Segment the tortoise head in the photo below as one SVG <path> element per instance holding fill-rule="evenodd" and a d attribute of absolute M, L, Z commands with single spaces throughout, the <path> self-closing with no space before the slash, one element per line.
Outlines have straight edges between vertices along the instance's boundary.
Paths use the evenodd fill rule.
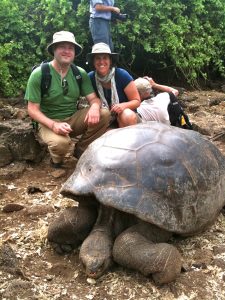
<path fill-rule="evenodd" d="M 95 195 L 96 198 L 102 201 L 101 197 L 98 196 L 104 192 L 112 187 L 116 190 L 118 186 L 124 186 L 136 180 L 136 168 L 135 151 L 120 147 L 121 143 L 119 139 L 115 140 L 114 135 L 109 132 L 96 140 L 90 145 L 80 158 L 73 173 L 63 185 L 60 191 L 64 196 L 77 200 L 78 197 L 89 196 Z M 127 171 L 133 168 L 133 172 Z M 114 132 L 118 130 L 114 130 Z"/>

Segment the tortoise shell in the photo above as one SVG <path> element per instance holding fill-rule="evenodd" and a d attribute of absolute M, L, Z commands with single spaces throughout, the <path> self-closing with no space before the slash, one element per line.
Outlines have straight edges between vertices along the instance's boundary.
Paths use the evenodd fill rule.
<path fill-rule="evenodd" d="M 165 230 L 184 235 L 189 235 L 203 230 L 214 221 L 225 203 L 225 158 L 219 150 L 205 137 L 197 132 L 178 128 L 155 122 L 151 122 L 146 124 L 142 124 L 111 130 L 90 144 L 78 162 L 74 172 L 62 187 L 61 193 L 72 197 L 90 195 L 94 195 L 97 200 L 104 205 L 113 207 L 118 210 L 132 214 Z M 86 201 L 84 196 L 81 201 Z"/>

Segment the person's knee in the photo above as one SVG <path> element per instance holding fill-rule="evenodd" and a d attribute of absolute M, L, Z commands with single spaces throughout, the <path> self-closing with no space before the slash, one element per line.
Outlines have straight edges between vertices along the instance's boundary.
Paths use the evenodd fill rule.
<path fill-rule="evenodd" d="M 100 121 L 102 121 L 104 123 L 109 123 L 110 117 L 110 111 L 107 109 L 101 109 L 100 112 Z"/>
<path fill-rule="evenodd" d="M 63 136 L 59 136 L 54 140 L 50 142 L 49 142 L 48 146 L 51 151 L 59 155 L 63 155 L 67 153 L 69 149 L 71 144 L 71 140 L 68 138 Z"/>
<path fill-rule="evenodd" d="M 129 121 L 130 125 L 138 124 L 137 123 L 138 121 L 137 116 L 133 111 L 132 113 L 129 117 Z"/>
<path fill-rule="evenodd" d="M 119 126 L 121 127 L 137 124 L 137 117 L 135 112 L 129 109 L 125 109 L 118 117 Z"/>

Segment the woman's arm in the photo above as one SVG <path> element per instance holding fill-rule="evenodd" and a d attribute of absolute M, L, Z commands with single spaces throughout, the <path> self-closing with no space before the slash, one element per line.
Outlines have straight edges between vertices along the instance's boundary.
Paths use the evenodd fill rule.
<path fill-rule="evenodd" d="M 133 80 L 125 87 L 124 91 L 129 101 L 124 103 L 127 104 L 127 108 L 131 108 L 129 109 L 134 110 L 138 107 L 139 107 L 141 102 L 139 93 Z"/>
<path fill-rule="evenodd" d="M 139 107 L 141 102 L 139 93 L 133 80 L 125 87 L 124 91 L 127 97 L 128 101 L 122 103 L 116 104 L 112 107 L 111 111 L 115 112 L 119 114 L 125 109 L 128 108 L 132 110 L 134 110 L 138 107 Z"/>

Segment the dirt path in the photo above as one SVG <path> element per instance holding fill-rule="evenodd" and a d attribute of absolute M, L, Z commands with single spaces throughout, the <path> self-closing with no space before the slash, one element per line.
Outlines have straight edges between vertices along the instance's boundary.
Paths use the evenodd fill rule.
<path fill-rule="evenodd" d="M 47 156 L 39 165 L 27 165 L 22 175 L 14 179 L 1 179 L 0 186 L 0 293 L 0 299 L 32 299 L 50 300 L 57 299 L 63 300 L 78 299 L 110 300 L 175 299 L 183 300 L 190 299 L 225 299 L 225 214 L 223 210 L 214 225 L 201 235 L 184 239 L 173 239 L 183 258 L 183 267 L 182 272 L 175 282 L 160 287 L 156 286 L 150 278 L 146 278 L 140 274 L 114 265 L 109 272 L 96 281 L 87 278 L 82 271 L 78 256 L 78 249 L 68 256 L 58 256 L 46 242 L 46 235 L 49 223 L 66 207 L 77 204 L 73 201 L 62 197 L 59 192 L 61 185 L 75 169 L 76 161 L 68 156 L 65 172 L 60 173 L 54 172 L 49 165 L 49 157 Z M 225 155 L 225 138 L 223 134 L 225 127 L 225 93 L 209 92 L 193 92 L 182 95 L 192 122 L 199 131 L 205 131 L 213 141 Z M 8 213 L 2 211 L 3 207 L 10 203 L 17 203 L 23 206 L 22 210 L 16 212 Z"/>

